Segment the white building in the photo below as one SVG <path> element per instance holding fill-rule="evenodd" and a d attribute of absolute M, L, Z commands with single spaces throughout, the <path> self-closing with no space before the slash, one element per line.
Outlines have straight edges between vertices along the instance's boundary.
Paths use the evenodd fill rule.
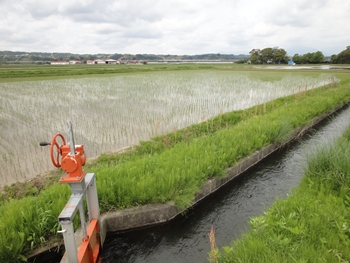
<path fill-rule="evenodd" d="M 71 64 L 69 62 L 65 61 L 51 61 L 51 65 L 66 65 Z"/>
<path fill-rule="evenodd" d="M 106 61 L 101 59 L 96 59 L 98 60 L 94 60 L 94 64 L 106 64 Z"/>
<path fill-rule="evenodd" d="M 119 64 L 121 63 L 117 60 L 112 59 L 109 59 L 105 60 L 105 63 L 108 64 Z"/>
<path fill-rule="evenodd" d="M 69 61 L 69 64 L 81 64 L 81 61 L 79 60 L 73 60 Z"/>

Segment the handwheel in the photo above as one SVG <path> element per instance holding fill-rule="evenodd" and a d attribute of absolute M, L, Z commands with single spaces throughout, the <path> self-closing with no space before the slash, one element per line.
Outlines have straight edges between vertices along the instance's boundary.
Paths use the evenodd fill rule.
<path fill-rule="evenodd" d="M 55 135 L 54 135 L 51 141 L 50 148 L 50 154 L 51 160 L 54 166 L 57 167 L 61 167 L 60 155 L 62 158 L 62 152 L 61 147 L 64 145 L 66 145 L 65 139 L 62 134 L 57 134 Z M 60 137 L 62 142 L 61 146 L 57 140 L 58 137 Z"/>

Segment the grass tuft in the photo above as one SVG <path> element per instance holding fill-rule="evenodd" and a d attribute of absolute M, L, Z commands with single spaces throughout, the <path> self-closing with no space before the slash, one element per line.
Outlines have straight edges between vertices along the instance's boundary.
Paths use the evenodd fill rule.
<path fill-rule="evenodd" d="M 350 258 L 349 246 L 350 242 L 350 164 L 350 153 L 349 128 L 333 146 L 318 150 L 308 161 L 309 165 L 305 172 L 305 176 L 299 187 L 293 191 L 291 195 L 284 200 L 277 200 L 267 211 L 263 216 L 255 217 L 250 220 L 251 231 L 243 235 L 239 240 L 235 241 L 229 246 L 224 247 L 217 254 L 220 262 L 349 262 Z"/>

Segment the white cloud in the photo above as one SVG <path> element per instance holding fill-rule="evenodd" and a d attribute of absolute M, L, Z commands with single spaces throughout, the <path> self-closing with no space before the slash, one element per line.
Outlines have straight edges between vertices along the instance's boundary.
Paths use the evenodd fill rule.
<path fill-rule="evenodd" d="M 166 54 L 241 53 L 247 54 L 252 48 L 279 47 L 286 49 L 289 55 L 306 53 L 320 50 L 326 55 L 337 54 L 350 44 L 348 33 L 350 29 L 350 2 L 346 0 L 296 0 L 292 1 L 270 0 L 263 1 L 253 0 L 169 0 L 165 1 L 157 0 L 54 0 L 0 0 L 0 7 L 2 11 L 0 18 L 0 46 L 2 50 L 10 50 L 83 53 L 143 53 Z"/>

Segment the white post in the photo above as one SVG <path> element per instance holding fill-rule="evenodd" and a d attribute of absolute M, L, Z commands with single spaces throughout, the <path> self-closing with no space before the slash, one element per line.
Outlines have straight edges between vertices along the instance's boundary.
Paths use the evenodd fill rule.
<path fill-rule="evenodd" d="M 86 196 L 86 198 L 89 216 L 89 224 L 93 219 L 97 219 L 99 222 L 100 216 L 98 198 L 95 177 L 95 173 L 88 173 L 81 182 L 77 183 L 69 183 L 72 190 L 72 194 L 69 200 L 59 216 L 58 220 L 62 227 L 62 230 L 58 232 L 63 234 L 67 258 L 69 263 L 78 263 L 77 249 L 76 244 L 74 233 L 73 220 L 79 209 L 81 220 L 83 237 L 87 239 L 87 229 L 84 210 L 83 205 L 83 201 Z"/>
<path fill-rule="evenodd" d="M 62 225 L 62 230 L 58 232 L 63 234 L 64 241 L 66 249 L 67 258 L 69 263 L 78 263 L 77 249 L 75 239 L 73 223 L 69 220 L 62 220 L 64 221 L 60 221 L 61 227 Z"/>

